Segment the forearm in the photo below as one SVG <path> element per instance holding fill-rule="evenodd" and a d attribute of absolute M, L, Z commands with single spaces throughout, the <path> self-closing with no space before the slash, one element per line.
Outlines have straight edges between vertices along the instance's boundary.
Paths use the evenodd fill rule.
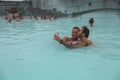
<path fill-rule="evenodd" d="M 66 42 L 62 42 L 61 44 L 62 44 L 68 48 L 71 49 L 75 47 L 73 45 Z"/>
<path fill-rule="evenodd" d="M 70 49 L 73 48 L 72 44 L 69 43 L 64 41 L 62 39 L 58 41 L 59 43 Z"/>
<path fill-rule="evenodd" d="M 69 42 L 65 42 L 62 40 L 60 41 L 59 42 L 68 48 L 71 49 L 75 48 L 79 48 L 83 47 L 83 43 L 82 45 L 81 41 L 77 41 L 77 44 L 71 43 L 73 42 L 69 43 L 71 42 L 67 43 Z"/>

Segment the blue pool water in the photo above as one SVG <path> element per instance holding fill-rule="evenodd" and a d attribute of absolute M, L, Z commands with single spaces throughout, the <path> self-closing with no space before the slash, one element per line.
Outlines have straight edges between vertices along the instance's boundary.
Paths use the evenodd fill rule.
<path fill-rule="evenodd" d="M 49 22 L 51 21 L 36 21 L 27 19 L 22 22 L 18 23 L 14 22 L 10 23 L 6 23 L 5 19 L 0 18 L 0 80 L 120 80 L 120 23 L 120 12 L 118 11 L 97 11 L 99 12 L 88 13 L 76 18 L 65 18 L 59 19 L 55 21 Z M 61 37 L 67 36 L 71 36 L 71 31 L 73 26 L 78 26 L 80 27 L 84 25 L 88 25 L 88 21 L 90 17 L 94 17 L 95 21 L 95 28 L 90 28 L 91 33 L 89 39 L 93 41 L 93 45 L 89 47 L 85 47 L 71 50 L 67 48 L 53 40 L 53 35 L 58 32 Z"/>

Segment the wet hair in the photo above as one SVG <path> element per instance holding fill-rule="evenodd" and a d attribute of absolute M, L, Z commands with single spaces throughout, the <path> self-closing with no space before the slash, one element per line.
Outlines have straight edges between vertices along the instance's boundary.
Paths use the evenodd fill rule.
<path fill-rule="evenodd" d="M 88 30 L 87 26 L 83 26 L 82 29 L 83 27 L 83 32 L 81 33 L 85 33 L 85 37 L 88 38 L 89 36 L 89 28 Z"/>
<path fill-rule="evenodd" d="M 80 31 L 79 27 L 75 26 L 75 27 L 72 28 L 74 29 L 78 29 L 78 31 Z"/>
<path fill-rule="evenodd" d="M 47 19 L 46 15 L 45 17 L 44 15 L 43 19 Z"/>
<path fill-rule="evenodd" d="M 92 18 L 91 18 L 88 20 L 90 21 L 88 22 L 93 24 L 94 23 L 94 19 Z"/>

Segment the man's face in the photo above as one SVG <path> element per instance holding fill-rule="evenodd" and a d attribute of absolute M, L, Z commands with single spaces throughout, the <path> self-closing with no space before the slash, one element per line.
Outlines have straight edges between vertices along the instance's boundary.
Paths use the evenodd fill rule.
<path fill-rule="evenodd" d="M 78 35 L 79 30 L 77 29 L 73 29 L 72 32 L 72 38 L 76 38 Z"/>

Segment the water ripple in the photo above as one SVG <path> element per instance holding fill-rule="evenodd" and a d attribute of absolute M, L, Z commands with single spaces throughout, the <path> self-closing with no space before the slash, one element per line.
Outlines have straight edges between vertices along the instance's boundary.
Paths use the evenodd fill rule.
<path fill-rule="evenodd" d="M 102 55 L 102 57 L 106 59 L 119 61 L 120 59 L 120 55 L 114 54 L 105 54 L 107 55 Z"/>

